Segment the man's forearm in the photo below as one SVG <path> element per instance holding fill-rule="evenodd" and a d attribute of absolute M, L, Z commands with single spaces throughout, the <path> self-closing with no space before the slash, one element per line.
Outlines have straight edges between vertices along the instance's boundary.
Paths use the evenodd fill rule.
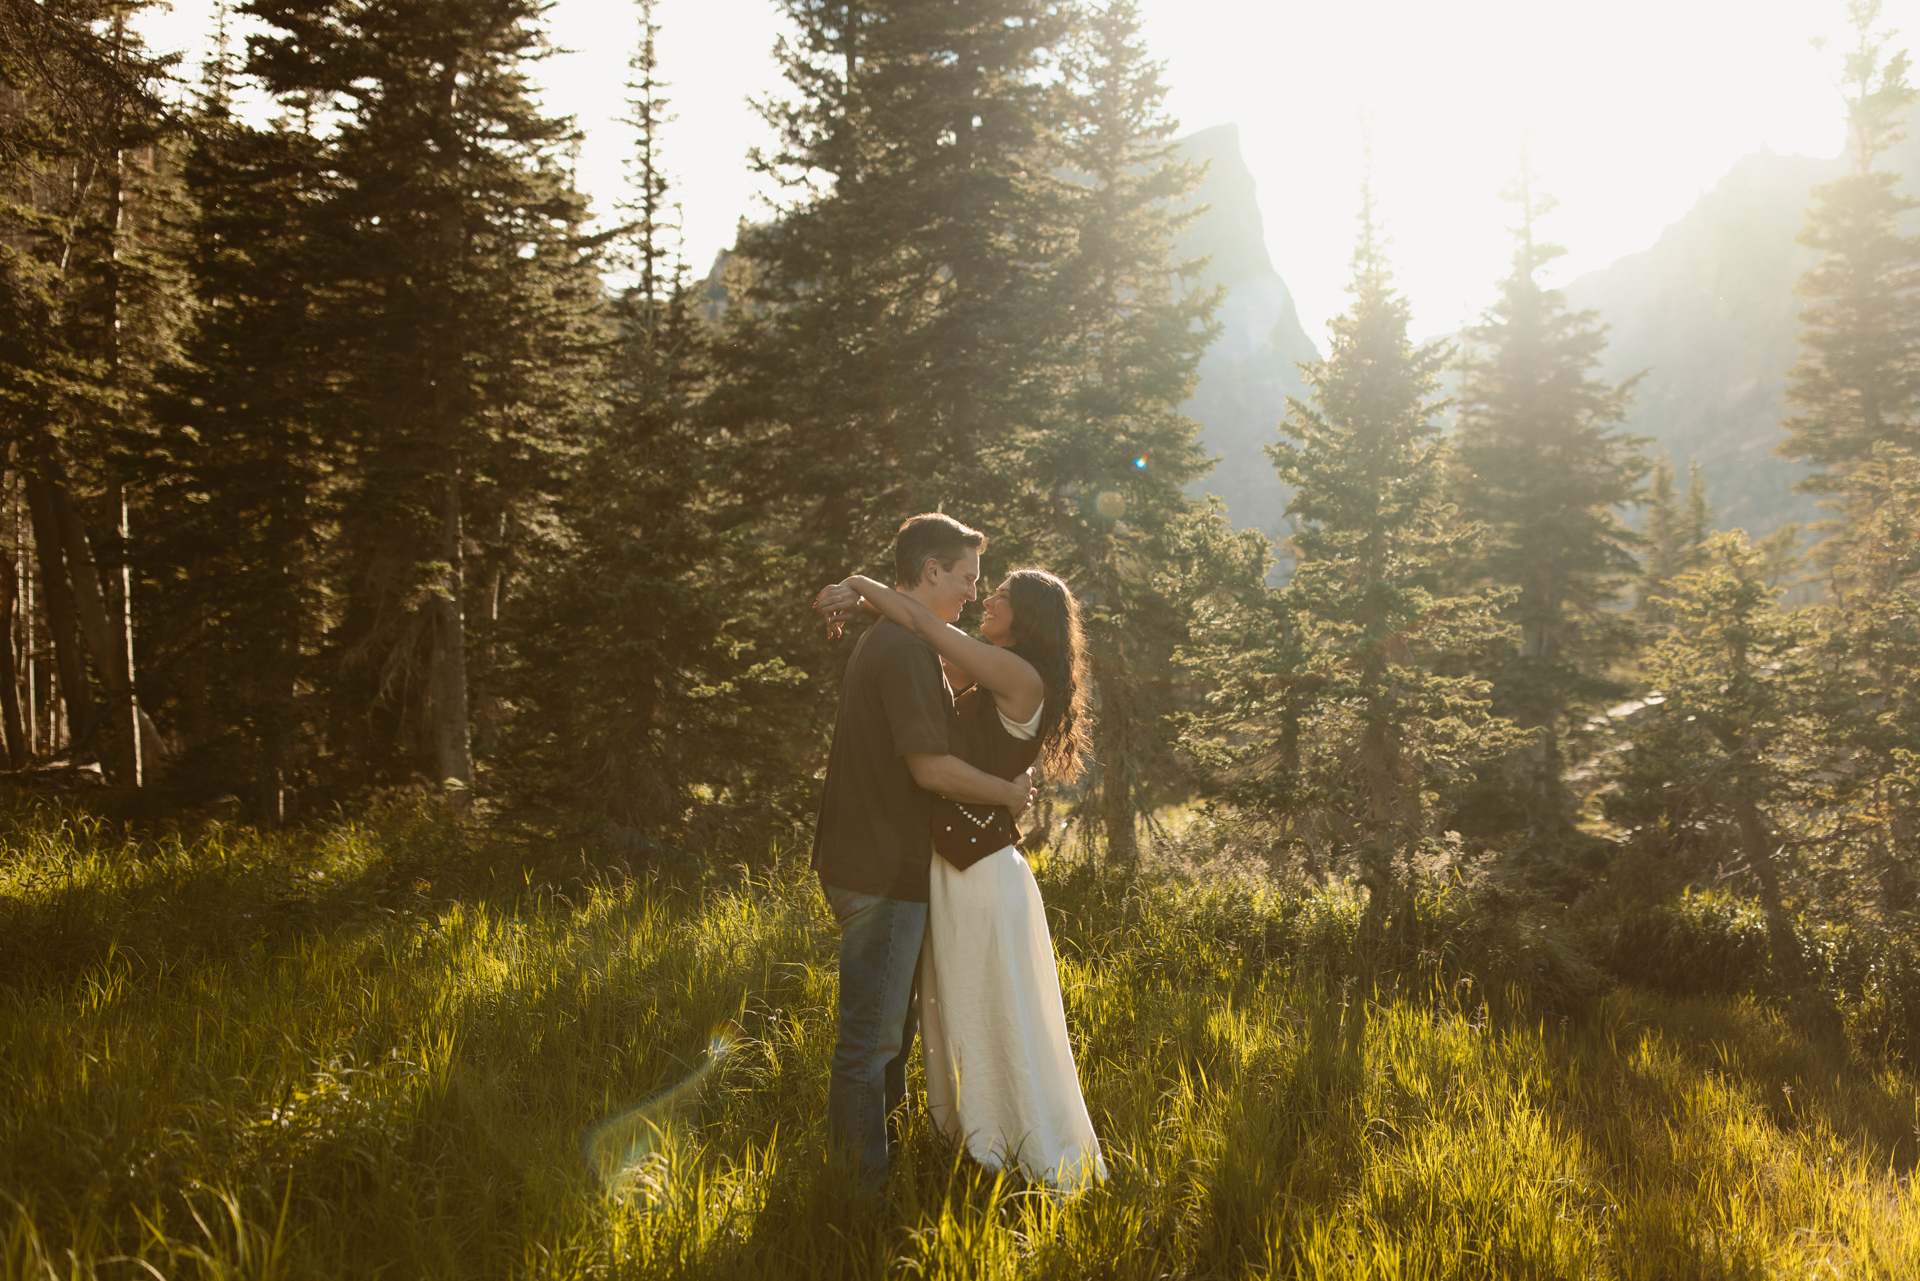
<path fill-rule="evenodd" d="M 1025 791 L 1014 783 L 987 773 L 951 755 L 915 754 L 905 758 L 916 781 L 923 789 L 961 803 L 1009 805 L 1016 790 L 1020 793 L 1019 800 L 1024 801 Z"/>

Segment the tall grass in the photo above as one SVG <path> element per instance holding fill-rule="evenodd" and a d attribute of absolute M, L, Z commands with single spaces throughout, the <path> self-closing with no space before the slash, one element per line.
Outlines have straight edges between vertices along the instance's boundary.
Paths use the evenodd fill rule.
<path fill-rule="evenodd" d="M 1070 1200 L 1002 1180 L 943 1147 L 916 1114 L 885 1211 L 863 1213 L 822 1147 L 837 939 L 813 879 L 796 858 L 677 879 L 596 871 L 575 851 L 539 851 L 406 808 L 303 836 L 271 837 L 229 827 L 133 836 L 72 815 L 22 808 L 0 818 L 0 1277 L 1216 1277 L 1581 1277 L 1910 1276 L 1920 1269 L 1920 1213 L 1908 1189 L 1920 1121 L 1913 1081 L 1821 1043 L 1753 1001 L 1597 990 L 1543 933 L 1432 906 L 1391 967 L 1368 956 L 1349 900 L 1167 883 L 1126 890 L 1069 861 L 1040 859 L 1082 1077 L 1113 1177 Z"/>

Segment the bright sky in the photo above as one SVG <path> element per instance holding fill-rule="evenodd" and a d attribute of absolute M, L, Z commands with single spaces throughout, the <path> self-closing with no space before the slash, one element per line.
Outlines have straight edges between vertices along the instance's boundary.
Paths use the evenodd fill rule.
<path fill-rule="evenodd" d="M 1513 174 L 1521 134 L 1530 131 L 1533 165 L 1562 205 L 1545 230 L 1569 250 L 1559 281 L 1646 248 L 1742 155 L 1766 145 L 1781 153 L 1837 155 L 1842 139 L 1837 52 L 1815 53 L 1811 37 L 1844 38 L 1844 0 L 1267 0 L 1141 0 L 1150 50 L 1166 64 L 1170 109 L 1186 132 L 1234 121 L 1256 182 L 1271 255 L 1297 300 L 1309 333 L 1324 347 L 1325 322 L 1342 309 L 1361 170 L 1363 111 L 1372 119 L 1374 188 L 1419 335 L 1450 331 L 1479 313 L 1508 264 L 1510 213 L 1496 195 Z M 771 0 L 658 0 L 659 55 L 676 119 L 664 138 L 665 161 L 684 209 L 687 257 L 699 272 L 731 241 L 737 218 L 764 212 L 744 154 L 770 137 L 746 100 L 784 89 L 768 53 L 782 26 Z M 539 69 L 551 110 L 574 114 L 586 132 L 579 179 L 604 210 L 619 195 L 629 131 L 609 121 L 621 113 L 626 64 L 637 30 L 634 7 L 622 0 L 558 0 L 550 13 L 555 43 L 568 50 Z M 175 0 L 174 11 L 145 22 L 150 43 L 198 55 L 212 22 L 213 0 Z M 1920 0 L 1887 0 L 1886 20 L 1920 51 Z"/>

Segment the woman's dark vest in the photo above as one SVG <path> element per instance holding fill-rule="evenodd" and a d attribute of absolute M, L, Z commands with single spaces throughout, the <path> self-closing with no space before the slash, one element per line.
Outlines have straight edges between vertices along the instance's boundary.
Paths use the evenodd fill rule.
<path fill-rule="evenodd" d="M 1002 725 L 992 693 L 975 686 L 955 700 L 956 721 L 950 736 L 949 753 L 985 772 L 1007 780 L 1017 777 L 1039 757 L 1040 739 L 1022 741 L 1011 736 Z M 1020 834 L 1006 806 L 966 805 L 937 797 L 933 809 L 934 850 L 956 869 L 964 870 L 983 858 L 1019 841 Z"/>

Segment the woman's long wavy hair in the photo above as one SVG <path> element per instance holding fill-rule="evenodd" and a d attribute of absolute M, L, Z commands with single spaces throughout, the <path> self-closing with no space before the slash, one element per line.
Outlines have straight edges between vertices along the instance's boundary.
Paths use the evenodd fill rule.
<path fill-rule="evenodd" d="M 1042 768 L 1049 782 L 1067 782 L 1077 777 L 1090 747 L 1088 699 L 1089 679 L 1079 604 L 1066 584 L 1053 574 L 1032 568 L 1013 571 L 1004 582 L 1013 612 L 1012 651 L 1033 665 L 1043 680 L 1045 701 L 1039 733 Z"/>

